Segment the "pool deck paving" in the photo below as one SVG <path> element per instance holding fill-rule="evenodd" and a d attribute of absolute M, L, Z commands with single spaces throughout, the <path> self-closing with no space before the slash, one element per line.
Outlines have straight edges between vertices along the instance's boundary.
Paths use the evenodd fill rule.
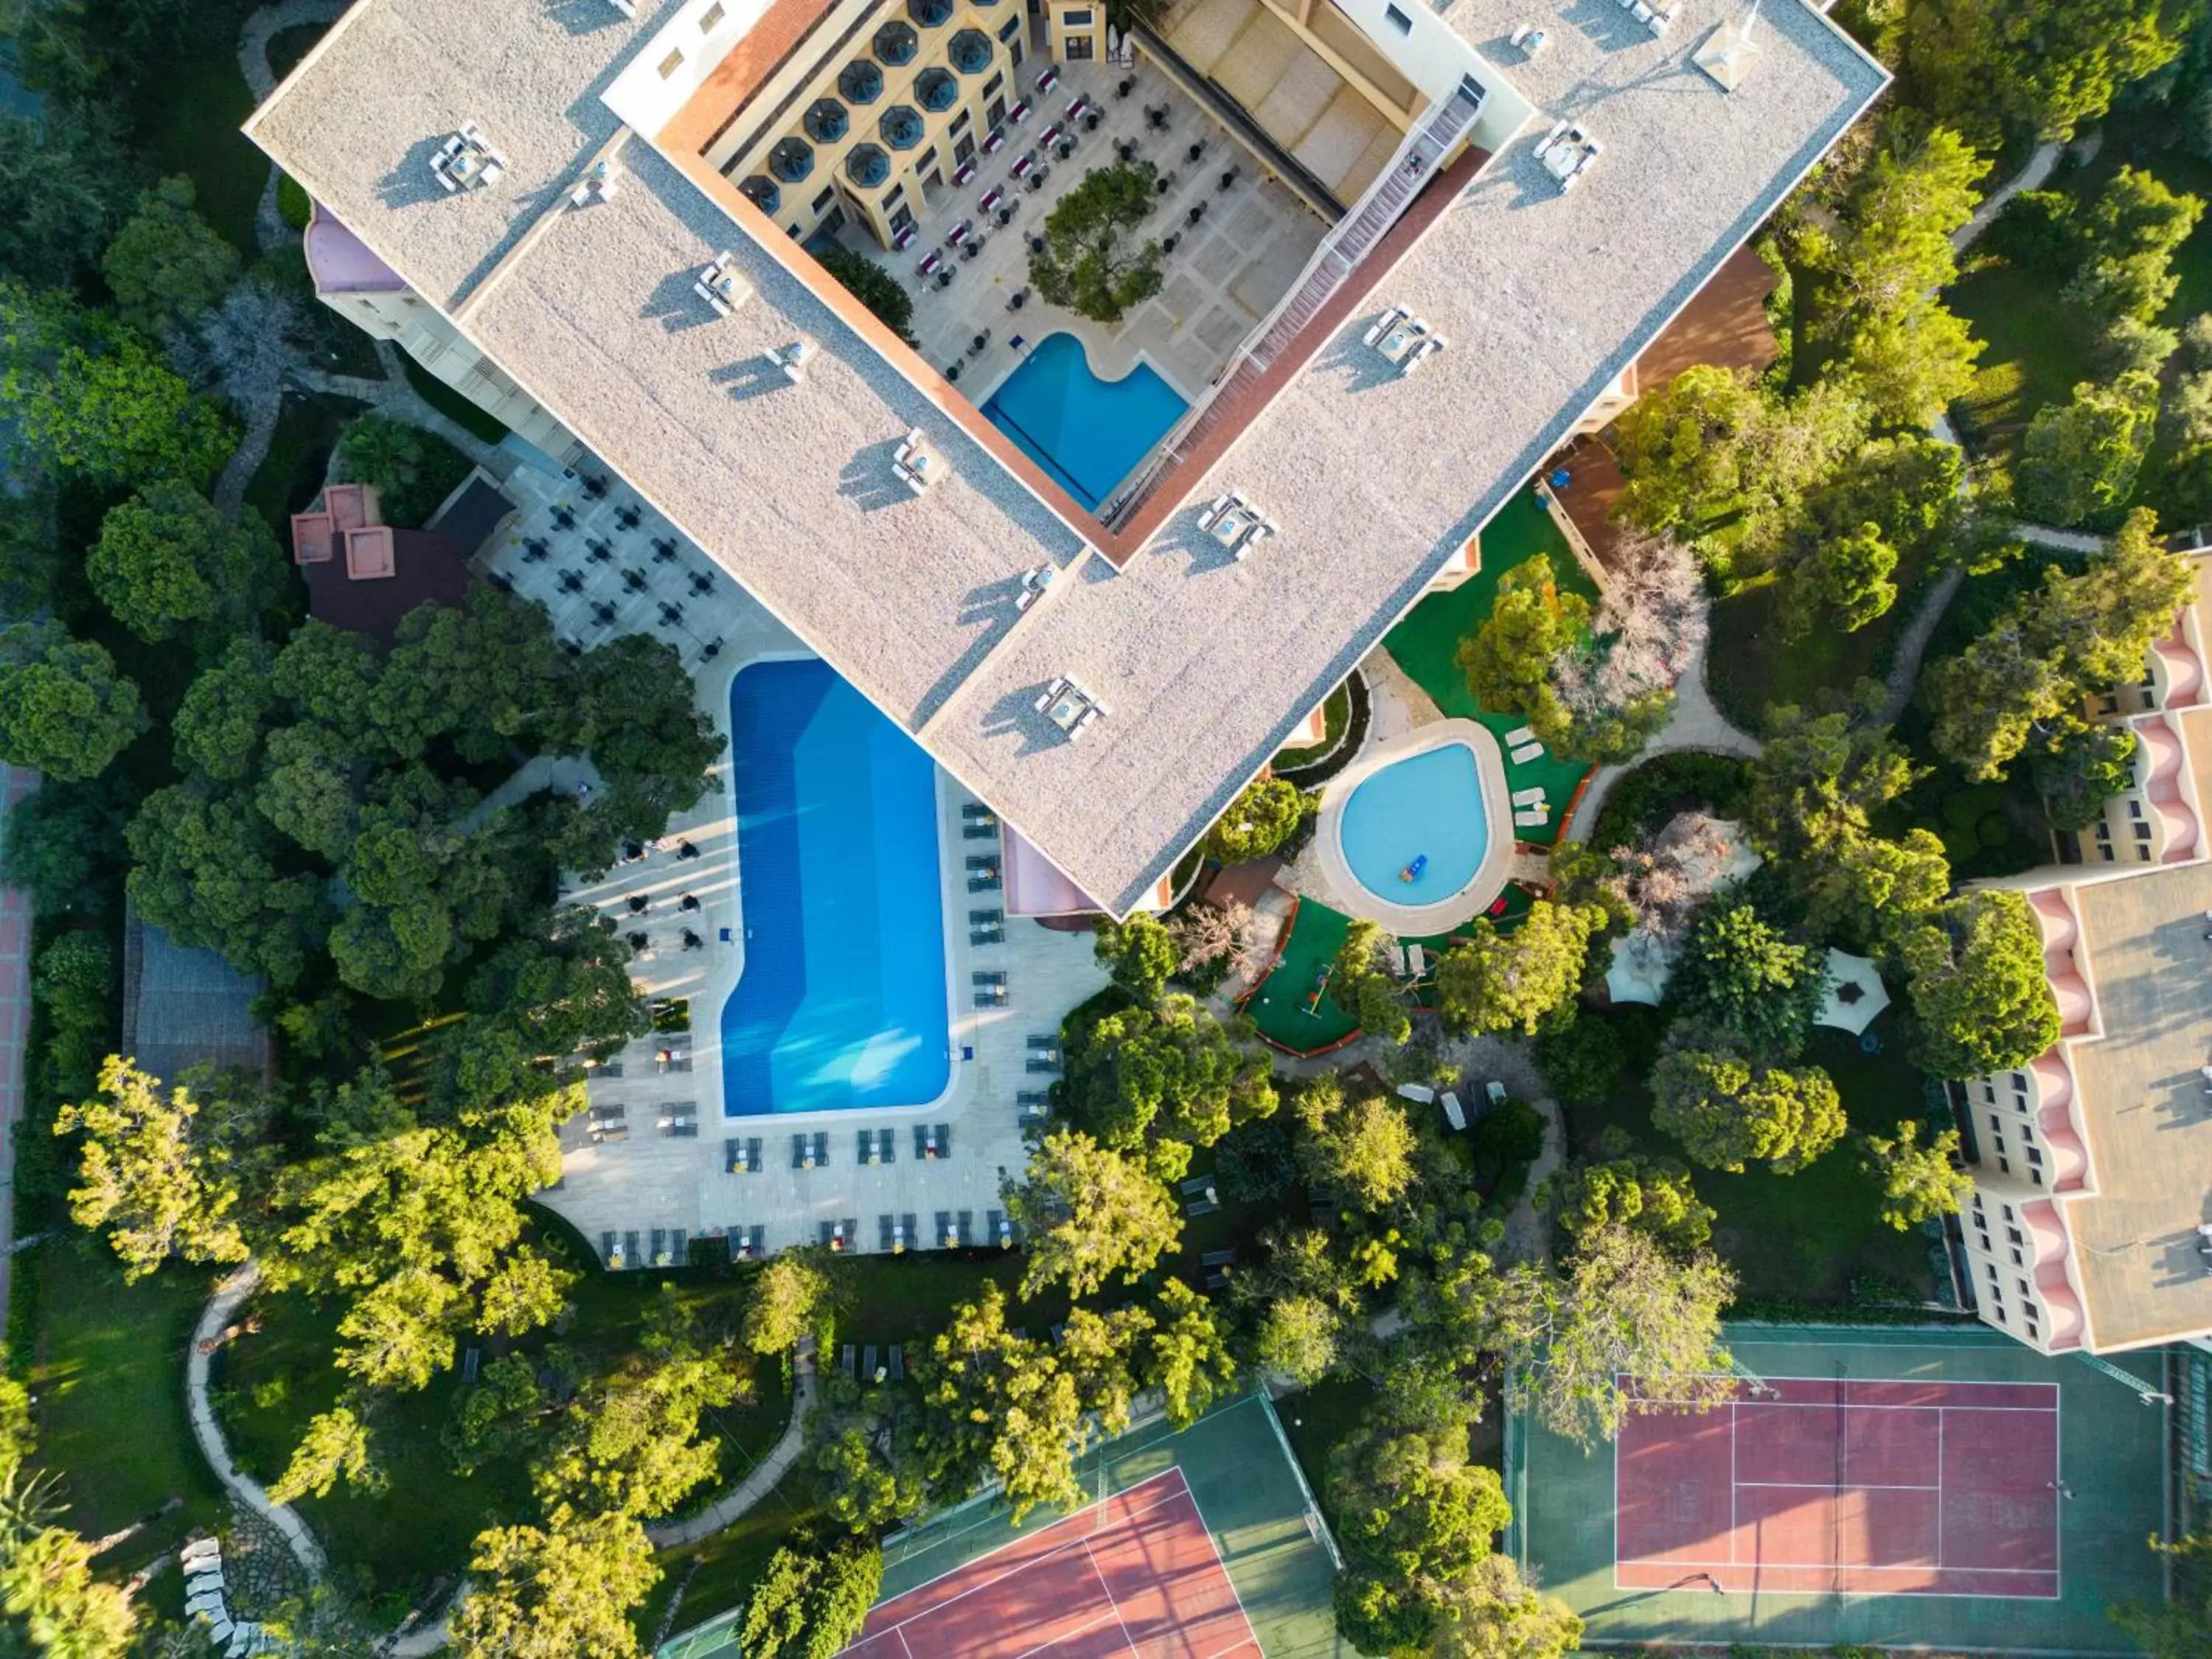
<path fill-rule="evenodd" d="M 1258 158 L 1157 70 L 1095 63 L 1060 64 L 1060 82 L 994 155 L 980 156 L 974 179 L 933 193 L 920 240 L 900 254 L 888 255 L 856 226 L 842 234 L 846 245 L 886 266 L 915 300 L 910 332 L 925 360 L 957 375 L 957 388 L 979 407 L 1024 359 L 1013 339 L 1032 345 L 1057 331 L 1076 335 L 1101 378 L 1121 379 L 1139 361 L 1149 362 L 1188 402 L 1210 383 L 1257 322 L 1289 289 L 1328 228 L 1288 189 L 1267 176 Z M 1163 262 L 1161 291 L 1110 325 L 1095 322 L 1030 295 L 1020 311 L 1008 309 L 1012 295 L 1030 286 L 1028 237 L 1040 232 L 1053 207 L 1090 172 L 1116 162 L 1115 143 L 1127 141 L 1174 181 L 1143 234 L 1156 240 L 1178 239 Z M 1080 98 L 1087 96 L 1103 117 L 1095 132 L 1073 124 L 1076 149 L 1067 161 L 1041 153 L 1051 170 L 1042 188 L 1008 187 L 1010 168 Z M 942 246 L 947 232 L 965 220 L 988 233 L 973 258 Z M 981 198 L 995 186 L 1016 206 L 1013 220 L 1002 230 L 981 212 Z M 923 257 L 934 249 L 957 274 L 949 288 L 916 274 Z M 1165 133 L 1147 127 L 1146 106 L 1170 110 Z M 1227 191 L 1218 190 L 1220 175 L 1233 166 L 1238 175 Z M 1187 214 L 1202 201 L 1206 211 L 1194 228 Z M 1206 146 L 1196 164 L 1186 159 L 1193 141 Z M 1121 80 L 1135 82 L 1126 100 L 1115 95 Z M 979 333 L 989 337 L 981 352 L 969 350 Z"/>
<path fill-rule="evenodd" d="M 693 1030 L 639 1038 L 587 1081 L 592 1111 L 565 1126 L 562 1181 L 539 1198 L 598 1244 L 602 1235 L 681 1229 L 694 1238 L 759 1224 L 769 1251 L 816 1242 L 821 1222 L 855 1221 L 860 1250 L 878 1249 L 879 1216 L 915 1216 L 920 1243 L 931 1243 L 937 1212 L 969 1212 L 971 1242 L 980 1246 L 1003 1178 L 1027 1163 L 1016 1097 L 1054 1081 L 1029 1069 L 1029 1036 L 1056 1034 L 1063 1014 L 1104 985 L 1088 933 L 1063 933 L 1008 917 L 1001 945 L 970 945 L 968 911 L 1003 907 L 1003 893 L 969 894 L 963 857 L 999 845 L 964 837 L 961 807 L 974 798 L 939 772 L 940 864 L 945 889 L 953 1079 L 944 1098 L 927 1107 L 724 1116 L 720 1014 L 744 968 L 744 907 L 729 750 L 724 749 L 708 793 L 642 857 L 588 883 L 568 878 L 563 900 L 597 910 L 653 941 L 631 969 L 644 995 L 690 1001 Z M 507 485 L 522 510 L 483 562 L 550 608 L 557 633 L 591 645 L 620 632 L 647 632 L 677 645 L 695 677 L 699 707 L 727 735 L 732 679 L 750 661 L 808 655 L 796 637 L 617 483 L 598 501 L 562 476 L 521 467 Z M 580 761 L 539 765 L 514 793 L 540 784 L 571 788 L 591 779 Z M 974 971 L 1005 972 L 1010 1004 L 985 1011 L 970 1006 Z M 893 1161 L 869 1166 L 856 1158 L 858 1130 L 893 1130 Z M 792 1168 L 792 1135 L 825 1133 L 829 1158 L 820 1168 Z M 763 1169 L 741 1175 L 727 1169 L 726 1141 L 760 1139 Z M 950 1156 L 917 1158 L 914 1125 L 947 1127 Z M 627 1138 L 593 1139 L 591 1117 L 619 1105 Z M 681 621 L 665 624 L 657 609 L 664 599 L 681 605 Z M 671 538 L 678 556 L 654 562 L 650 544 Z M 688 1105 L 696 1136 L 672 1133 Z M 647 590 L 631 592 L 623 572 L 643 571 Z M 591 541 L 608 542 L 615 556 L 592 561 Z M 614 622 L 600 626 L 592 606 L 616 605 Z M 693 592 L 691 572 L 711 574 L 708 592 Z M 523 558 L 532 538 L 547 544 L 544 558 Z M 682 927 L 700 935 L 702 948 L 682 948 Z M 676 908 L 685 894 L 700 901 L 696 913 Z M 563 586 L 564 570 L 580 577 L 580 592 Z M 575 522 L 562 529 L 555 516 L 564 507 Z M 635 526 L 620 525 L 625 508 L 640 513 Z M 647 902 L 641 917 L 629 911 L 634 896 Z"/>

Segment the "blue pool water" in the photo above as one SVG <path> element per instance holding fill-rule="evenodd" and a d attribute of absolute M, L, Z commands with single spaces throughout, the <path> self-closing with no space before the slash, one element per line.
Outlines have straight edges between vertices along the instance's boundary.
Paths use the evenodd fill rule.
<path fill-rule="evenodd" d="M 1394 903 L 1417 906 L 1447 900 L 1468 884 L 1481 865 L 1490 835 L 1474 754 L 1464 743 L 1452 742 L 1385 765 L 1359 784 L 1346 804 L 1339 831 L 1347 863 L 1362 885 L 1376 896 Z M 1419 878 L 1410 883 L 1401 880 L 1401 872 L 1424 854 L 1428 860 Z"/>
<path fill-rule="evenodd" d="M 1102 380 L 1091 372 L 1081 342 L 1071 333 L 1056 332 L 1041 341 L 982 407 L 982 413 L 1087 507 L 1096 510 L 1189 406 L 1157 372 L 1141 362 L 1121 380 Z"/>
<path fill-rule="evenodd" d="M 933 762 L 823 661 L 755 663 L 735 676 L 731 709 L 745 951 L 742 976 L 721 1012 L 726 1110 L 730 1115 L 929 1103 L 950 1079 L 949 1026 Z"/>

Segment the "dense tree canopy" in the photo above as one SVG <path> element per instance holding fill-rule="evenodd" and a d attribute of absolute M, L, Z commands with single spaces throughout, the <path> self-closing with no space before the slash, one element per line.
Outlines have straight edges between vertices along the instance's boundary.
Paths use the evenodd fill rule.
<path fill-rule="evenodd" d="M 1440 1006 L 1447 1022 L 1480 1033 L 1498 1033 L 1516 1028 L 1533 1034 L 1547 1014 L 1568 1002 L 1579 988 L 1589 940 L 1606 926 L 1606 911 L 1595 905 L 1569 905 L 1539 900 L 1511 933 L 1499 933 L 1487 917 L 1477 919 L 1468 928 L 1469 938 L 1439 958 L 1437 977 Z"/>
<path fill-rule="evenodd" d="M 1137 234 L 1155 210 L 1158 173 L 1150 161 L 1139 161 L 1094 168 L 1055 205 L 1044 224 L 1045 249 L 1030 256 L 1029 274 L 1042 299 L 1101 323 L 1117 323 L 1127 311 L 1158 292 L 1162 284 L 1159 244 Z"/>
<path fill-rule="evenodd" d="M 1048 1285 L 1063 1284 L 1072 1297 L 1085 1297 L 1102 1288 L 1111 1276 L 1132 1282 L 1180 1241 L 1181 1223 L 1170 1195 L 1141 1162 L 1096 1142 L 1076 1130 L 1048 1134 L 1032 1155 L 1024 1180 L 1005 1192 L 1008 1213 L 1027 1239 L 1028 1263 L 1023 1283 L 1024 1297 Z"/>
<path fill-rule="evenodd" d="M 2015 497 L 2021 513 L 2040 522 L 2068 526 L 2087 525 L 2112 512 L 2129 499 L 2155 433 L 2160 397 L 2156 375 L 2137 368 L 2124 372 L 2107 383 L 2084 381 L 2075 386 L 2070 403 L 2045 406 L 2035 414 L 2022 441 L 2014 478 Z"/>
<path fill-rule="evenodd" d="M 776 1551 L 755 1583 L 739 1635 L 743 1652 L 750 1659 L 833 1659 L 855 1640 L 878 1595 L 882 1572 L 881 1553 L 872 1540 L 852 1535 L 826 1541 L 802 1533 Z"/>
<path fill-rule="evenodd" d="M 235 278 L 240 264 L 237 252 L 198 212 L 196 190 L 189 176 L 166 177 L 139 196 L 135 210 L 109 245 L 100 263 L 125 320 L 158 336 L 164 327 L 212 307 Z"/>
<path fill-rule="evenodd" d="M 101 645 L 73 640 L 58 622 L 15 624 L 0 631 L 0 759 L 67 781 L 87 780 L 103 771 L 147 725 L 135 682 L 117 672 L 112 658 Z"/>
<path fill-rule="evenodd" d="M 1271 776 L 1255 780 L 1240 793 L 1208 832 L 1205 843 L 1207 852 L 1225 864 L 1241 863 L 1273 853 L 1286 842 L 1300 824 L 1310 805 L 1295 786 L 1282 779 Z"/>
<path fill-rule="evenodd" d="M 2047 976 L 2040 929 L 2025 898 L 2016 892 L 1984 890 L 1965 895 L 1936 909 L 1899 939 L 1899 951 L 1907 969 L 1909 998 L 1918 1024 L 1920 1062 L 1937 1076 L 1966 1079 L 2026 1066 L 2057 1040 L 2061 1021 Z"/>
<path fill-rule="evenodd" d="M 624 1514 L 585 1515 L 564 1508 L 548 1517 L 544 1526 L 504 1526 L 486 1530 L 476 1539 L 469 1595 L 461 1600 L 450 1626 L 453 1645 L 463 1659 L 569 1659 L 586 1652 L 599 1659 L 637 1659 L 641 1651 L 629 1614 L 661 1576 L 642 1525 Z"/>
<path fill-rule="evenodd" d="M 1840 1141 L 1847 1127 L 1840 1097 L 1828 1073 L 1817 1067 L 1790 1068 L 1759 1063 L 1728 1052 L 1683 1048 L 1663 1054 L 1653 1075 L 1653 1124 L 1680 1139 L 1693 1159 L 1715 1168 L 1740 1173 L 1750 1160 L 1763 1159 L 1776 1174 L 1794 1174 Z"/>
<path fill-rule="evenodd" d="M 1714 903 L 1701 915 L 1685 939 L 1667 988 L 1668 1003 L 1680 1018 L 1725 1034 L 1759 1057 L 1789 1058 L 1800 1052 L 1826 993 L 1825 953 L 1790 941 L 1747 902 Z"/>
<path fill-rule="evenodd" d="M 172 479 L 147 485 L 106 514 L 98 539 L 87 555 L 85 571 L 94 592 L 117 620 L 143 639 L 161 641 L 197 627 L 204 637 L 225 639 L 250 629 L 271 609 L 283 578 L 281 555 L 258 516 L 247 510 L 235 524 L 228 524 L 200 493 Z"/>
<path fill-rule="evenodd" d="M 1863 1139 L 1864 1163 L 1883 1184 L 1882 1218 L 1897 1231 L 1905 1231 L 1939 1216 L 1957 1213 L 1972 1190 L 1972 1178 L 1954 1164 L 1960 1156 L 1960 1136 L 1955 1127 L 1942 1128 L 1923 1142 L 1922 1124 L 1910 1119 L 1899 1124 L 1892 1136 L 1867 1135 Z"/>
<path fill-rule="evenodd" d="M 1914 5 L 1907 9 L 1904 43 L 1907 76 L 1919 106 L 1959 124 L 1976 140 L 1993 147 L 2011 124 L 2025 124 L 2043 137 L 2064 137 L 2104 114 L 2119 88 L 2167 64 L 2181 47 L 2177 22 L 2188 13 L 2161 0 L 1949 0 L 1949 3 Z"/>
<path fill-rule="evenodd" d="M 1190 1146 L 1212 1145 L 1233 1126 L 1271 1115 L 1278 1104 L 1268 1059 L 1248 1048 L 1193 998 L 1176 993 L 1152 1007 L 1125 1006 L 1071 1019 L 1061 1098 L 1074 1122 L 1105 1147 L 1132 1153 L 1148 1148 L 1152 1169 L 1164 1179 L 1178 1179 L 1188 1167 Z"/>

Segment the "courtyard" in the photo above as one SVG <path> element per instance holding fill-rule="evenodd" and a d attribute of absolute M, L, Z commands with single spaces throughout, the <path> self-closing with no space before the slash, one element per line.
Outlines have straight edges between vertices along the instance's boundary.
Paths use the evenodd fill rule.
<path fill-rule="evenodd" d="M 966 183 L 926 189 L 927 212 L 914 245 L 887 256 L 862 228 L 849 224 L 839 234 L 845 245 L 885 264 L 914 299 L 913 337 L 921 355 L 981 406 L 1036 343 L 1057 332 L 1074 334 L 1098 377 L 1117 380 L 1146 362 L 1188 403 L 1197 398 L 1291 286 L 1329 227 L 1321 216 L 1267 170 L 1267 164 L 1155 65 L 1090 62 L 1024 70 L 1030 88 L 1048 73 L 1054 82 L 1020 121 L 1010 120 L 1001 148 L 979 156 Z M 1145 233 L 1166 248 L 1161 292 L 1109 325 L 1043 302 L 1028 281 L 1030 247 L 1054 207 L 1090 171 L 1114 165 L 1124 154 L 1157 167 L 1165 185 Z"/>

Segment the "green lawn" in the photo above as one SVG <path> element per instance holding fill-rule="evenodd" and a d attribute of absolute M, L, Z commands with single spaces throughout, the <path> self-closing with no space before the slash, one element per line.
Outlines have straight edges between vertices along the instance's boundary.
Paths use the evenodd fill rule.
<path fill-rule="evenodd" d="M 232 0 L 213 0 L 196 19 L 190 39 L 166 73 L 150 81 L 147 106 L 137 112 L 144 160 L 159 174 L 187 173 L 197 186 L 199 210 L 250 261 L 256 251 L 255 216 L 270 167 L 267 156 L 238 130 L 253 108 L 253 99 L 236 61 L 239 27 L 249 8 Z"/>
<path fill-rule="evenodd" d="M 1324 992 L 1316 1003 L 1312 1000 L 1314 987 L 1343 945 L 1351 919 L 1310 897 L 1302 898 L 1277 963 L 1244 1006 L 1262 1035 L 1279 1046 L 1295 1054 L 1310 1054 L 1343 1041 L 1359 1030 L 1356 1018 Z"/>
<path fill-rule="evenodd" d="M 210 1286 L 207 1276 L 173 1267 L 129 1285 L 112 1255 L 80 1233 L 66 1232 L 14 1258 L 14 1296 L 33 1297 L 37 1335 L 32 1351 L 15 1361 L 35 1396 L 39 1464 L 60 1480 L 70 1527 L 89 1538 L 106 1535 L 181 1498 L 184 1504 L 118 1551 L 117 1569 L 132 1568 L 218 1515 L 220 1490 L 191 1439 L 185 1401 L 185 1368 L 191 1332 Z"/>
<path fill-rule="evenodd" d="M 1516 495 L 1499 509 L 1480 536 L 1481 568 L 1457 587 L 1425 599 L 1382 641 L 1390 656 L 1447 716 L 1477 719 L 1501 738 L 1527 725 L 1526 717 L 1516 712 L 1485 710 L 1474 698 L 1455 659 L 1462 642 L 1479 630 L 1491 612 L 1499 577 L 1539 554 L 1548 556 L 1559 586 L 1595 601 L 1596 591 L 1540 501 L 1530 490 Z M 1589 767 L 1547 752 L 1527 765 L 1505 762 L 1510 789 L 1542 787 L 1553 810 L 1551 823 L 1543 829 L 1516 831 L 1521 840 L 1548 845 L 1565 827 L 1569 804 Z"/>
<path fill-rule="evenodd" d="M 1862 1170 L 1848 1139 L 1804 1170 L 1785 1177 L 1753 1164 L 1740 1176 L 1695 1167 L 1693 1182 L 1701 1198 L 1716 1210 L 1714 1248 L 1737 1272 L 1743 1298 L 1802 1303 L 1834 1303 L 1844 1300 L 1853 1279 L 1872 1275 L 1908 1283 L 1923 1295 L 1933 1289 L 1924 1239 L 1917 1232 L 1899 1233 L 1879 1221 L 1879 1185 Z M 1827 1069 L 1837 1085 L 1854 1132 L 1887 1129 L 1905 1118 L 1926 1115 L 1921 1073 L 1899 1054 L 1896 1018 L 1885 1013 L 1871 1027 L 1882 1047 L 1869 1055 L 1847 1034 L 1816 1027 L 1802 1060 Z M 1617 1124 L 1643 1149 L 1680 1157 L 1680 1145 L 1651 1125 L 1648 1077 L 1662 1023 L 1644 1012 L 1607 1016 L 1585 1010 L 1583 1017 L 1621 1018 L 1632 1055 L 1622 1086 L 1601 1106 L 1567 1108 L 1571 1139 L 1581 1156 L 1594 1156 L 1598 1134 Z"/>
<path fill-rule="evenodd" d="M 1752 733 L 1765 732 L 1768 708 L 1785 704 L 1810 705 L 1824 690 L 1846 690 L 1861 678 L 1880 678 L 1886 671 L 1897 638 L 1919 608 L 1928 576 L 1917 556 L 1901 560 L 1894 578 L 1899 595 L 1887 613 L 1854 632 L 1844 632 L 1826 616 L 1802 633 L 1793 635 L 1784 625 L 1782 580 L 1770 574 L 1714 605 L 1706 682 L 1716 705 L 1736 726 Z"/>
<path fill-rule="evenodd" d="M 1332 1378 L 1283 1397 L 1277 1403 L 1278 1415 L 1308 1483 L 1318 1498 L 1325 1494 L 1328 1465 L 1335 1449 L 1356 1429 L 1361 1418 L 1378 1398 L 1375 1386 L 1363 1378 Z"/>

